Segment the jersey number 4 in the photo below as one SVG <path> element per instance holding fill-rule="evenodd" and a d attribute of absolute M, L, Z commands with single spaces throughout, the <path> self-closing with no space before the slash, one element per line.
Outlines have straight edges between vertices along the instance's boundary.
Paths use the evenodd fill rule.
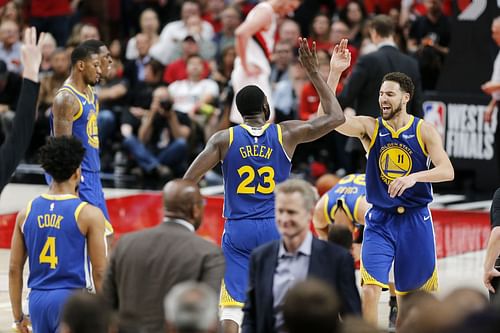
<path fill-rule="evenodd" d="M 274 178 L 275 173 L 273 168 L 269 166 L 265 166 L 258 169 L 257 173 L 262 179 L 262 185 L 260 183 L 256 186 L 249 185 L 254 181 L 255 177 L 255 169 L 248 165 L 244 165 L 237 170 L 240 178 L 243 178 L 237 189 L 237 194 L 255 194 L 257 190 L 257 192 L 263 194 L 268 194 L 273 193 L 275 187 L 275 183 Z"/>
<path fill-rule="evenodd" d="M 47 239 L 39 256 L 39 263 L 42 264 L 50 264 L 50 269 L 56 269 L 56 267 L 58 263 L 58 258 L 56 255 L 56 247 L 55 249 L 56 244 L 55 242 L 56 238 L 54 237 L 50 237 L 50 235 Z"/>

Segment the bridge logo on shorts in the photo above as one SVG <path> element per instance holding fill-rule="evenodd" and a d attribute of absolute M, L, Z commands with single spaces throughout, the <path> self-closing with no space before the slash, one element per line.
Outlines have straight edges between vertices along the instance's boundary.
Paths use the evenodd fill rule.
<path fill-rule="evenodd" d="M 98 127 L 97 122 L 97 115 L 95 111 L 91 110 L 89 113 L 87 120 L 86 133 L 87 131 L 88 141 L 89 145 L 94 148 L 97 149 L 99 148 Z"/>
<path fill-rule="evenodd" d="M 411 149 L 404 145 L 399 143 L 389 143 L 381 148 L 379 158 L 379 166 L 381 179 L 384 183 L 389 184 L 395 179 L 407 175 L 411 172 L 412 166 Z"/>

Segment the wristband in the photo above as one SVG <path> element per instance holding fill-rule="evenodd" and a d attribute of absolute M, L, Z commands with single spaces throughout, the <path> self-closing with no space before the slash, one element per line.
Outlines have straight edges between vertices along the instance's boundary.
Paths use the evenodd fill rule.
<path fill-rule="evenodd" d="M 21 313 L 21 316 L 19 320 L 14 320 L 14 324 L 18 325 L 18 324 L 22 323 L 22 322 L 24 319 L 24 315 L 25 314 Z"/>

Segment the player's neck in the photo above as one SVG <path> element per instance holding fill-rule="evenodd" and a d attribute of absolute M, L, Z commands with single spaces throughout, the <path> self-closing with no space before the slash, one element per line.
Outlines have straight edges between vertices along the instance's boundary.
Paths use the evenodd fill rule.
<path fill-rule="evenodd" d="M 85 94 L 87 89 L 87 85 L 82 78 L 76 76 L 72 73 L 69 78 L 68 77 L 67 83 L 71 84 L 74 88 L 80 92 L 80 93 Z"/>
<path fill-rule="evenodd" d="M 396 131 L 405 126 L 410 120 L 410 116 L 406 111 L 402 110 L 396 115 L 391 119 L 386 122 Z"/>
<path fill-rule="evenodd" d="M 56 195 L 67 194 L 76 195 L 76 187 L 74 183 L 72 182 L 67 181 L 62 183 L 57 183 L 53 181 L 50 186 L 49 189 L 48 194 Z"/>

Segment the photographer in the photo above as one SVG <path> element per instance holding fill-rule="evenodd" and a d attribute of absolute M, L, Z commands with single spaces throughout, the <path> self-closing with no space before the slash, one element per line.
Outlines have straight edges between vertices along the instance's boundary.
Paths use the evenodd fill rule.
<path fill-rule="evenodd" d="M 138 137 L 131 135 L 124 139 L 123 145 L 137 162 L 142 170 L 148 174 L 156 174 L 162 177 L 169 178 L 173 176 L 177 177 L 181 176 L 185 171 L 187 166 L 188 146 L 187 140 L 191 133 L 190 121 L 187 115 L 177 112 L 172 109 L 172 103 L 166 87 L 159 87 L 154 90 L 153 97 L 149 112 L 146 112 L 142 118 L 138 133 Z"/>

